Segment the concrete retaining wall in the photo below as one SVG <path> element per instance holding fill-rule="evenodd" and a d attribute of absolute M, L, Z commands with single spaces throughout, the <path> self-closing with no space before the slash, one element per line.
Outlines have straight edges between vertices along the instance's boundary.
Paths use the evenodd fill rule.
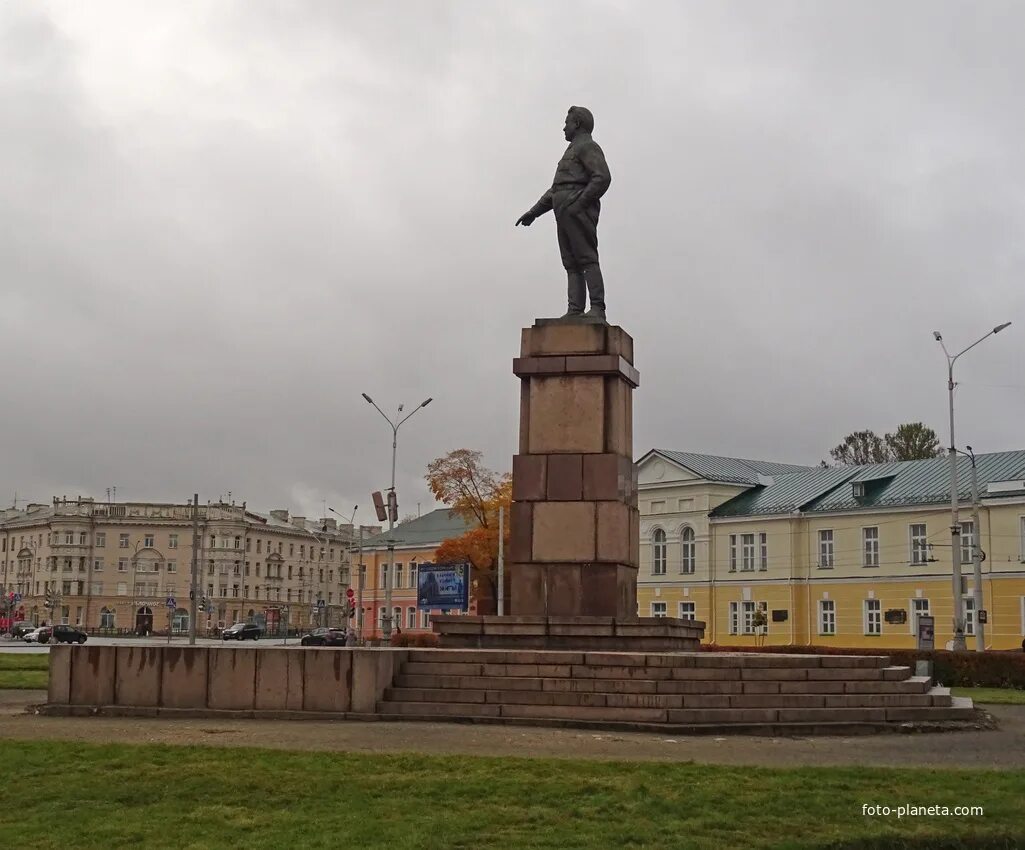
<path fill-rule="evenodd" d="M 48 705 L 98 708 L 115 706 L 151 709 L 181 709 L 267 713 L 304 712 L 323 714 L 371 714 L 409 653 L 403 649 L 310 648 L 290 647 L 78 646 L 61 644 L 51 646 Z"/>

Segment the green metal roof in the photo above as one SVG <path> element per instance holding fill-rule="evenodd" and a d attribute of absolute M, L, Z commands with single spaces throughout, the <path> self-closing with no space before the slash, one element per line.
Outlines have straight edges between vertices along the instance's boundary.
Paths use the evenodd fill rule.
<path fill-rule="evenodd" d="M 387 547 L 390 539 L 396 547 L 427 547 L 440 545 L 445 539 L 458 536 L 475 527 L 475 523 L 469 523 L 447 508 L 440 508 L 413 520 L 397 525 L 391 533 L 386 531 L 363 540 L 363 549 L 383 548 Z"/>
<path fill-rule="evenodd" d="M 713 481 L 754 485 L 760 483 L 763 478 L 816 469 L 811 467 L 771 462 L 659 449 L 654 449 L 648 454 L 655 453 L 669 460 L 684 467 L 704 479 Z"/>
<path fill-rule="evenodd" d="M 950 499 L 949 462 L 945 456 L 931 459 L 860 466 L 838 467 L 776 477 L 771 484 L 758 486 L 724 503 L 710 513 L 714 517 L 769 515 L 799 511 L 807 513 L 848 511 L 893 506 L 943 503 Z M 976 459 L 980 495 L 984 498 L 1019 497 L 1025 493 L 1025 487 L 1002 488 L 990 494 L 987 486 L 992 482 L 1017 481 L 1025 485 L 1025 450 L 978 455 Z M 959 455 L 957 467 L 959 494 L 964 501 L 971 498 L 971 463 L 969 458 Z M 861 481 L 865 488 L 865 496 L 855 497 L 851 484 Z"/>

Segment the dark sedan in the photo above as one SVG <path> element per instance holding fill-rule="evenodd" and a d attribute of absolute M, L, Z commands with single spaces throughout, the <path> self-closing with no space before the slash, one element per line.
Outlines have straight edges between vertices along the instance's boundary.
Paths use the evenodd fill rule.
<path fill-rule="evenodd" d="M 223 630 L 222 637 L 223 640 L 237 640 L 241 641 L 247 639 L 258 640 L 263 632 L 258 625 L 247 623 L 237 623 Z"/>
<path fill-rule="evenodd" d="M 73 643 L 84 644 L 87 639 L 87 634 L 82 630 L 72 626 L 59 624 L 53 626 L 51 631 L 50 638 L 55 643 Z"/>
<path fill-rule="evenodd" d="M 301 639 L 301 646 L 346 646 L 346 631 L 343 629 L 323 627 L 314 630 L 314 631 L 305 635 Z"/>

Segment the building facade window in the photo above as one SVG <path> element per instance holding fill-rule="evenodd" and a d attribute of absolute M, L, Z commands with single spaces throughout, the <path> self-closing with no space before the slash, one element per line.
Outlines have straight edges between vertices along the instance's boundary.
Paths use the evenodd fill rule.
<path fill-rule="evenodd" d="M 664 530 L 660 529 L 655 529 L 652 536 L 652 575 L 664 575 L 666 572 L 666 535 Z"/>
<path fill-rule="evenodd" d="M 667 617 L 667 602 L 651 602 L 651 617 Z"/>
<path fill-rule="evenodd" d="M 695 534 L 693 528 L 688 527 L 683 529 L 681 536 L 681 573 L 688 574 L 693 574 L 695 570 L 696 551 Z"/>
<path fill-rule="evenodd" d="M 972 636 L 975 634 L 975 603 L 974 596 L 965 596 L 963 599 L 963 609 L 965 625 L 965 635 Z"/>
<path fill-rule="evenodd" d="M 394 587 L 400 590 L 403 586 L 403 563 L 395 563 L 395 582 Z M 322 570 L 321 572 L 321 581 L 322 579 Z"/>
<path fill-rule="evenodd" d="M 95 537 L 95 546 L 98 548 L 105 548 L 105 542 L 106 536 L 105 532 L 96 532 Z"/>
<path fill-rule="evenodd" d="M 759 570 L 766 571 L 768 566 L 768 553 L 767 532 L 762 532 L 758 534 L 759 540 Z"/>
<path fill-rule="evenodd" d="M 820 635 L 836 635 L 836 621 L 835 602 L 832 600 L 819 600 L 819 631 Z"/>
<path fill-rule="evenodd" d="M 696 620 L 696 603 L 687 601 L 679 603 L 679 618 L 683 620 Z"/>
<path fill-rule="evenodd" d="M 144 548 L 154 548 L 154 534 L 145 534 L 144 537 L 144 542 L 143 544 Z"/>
<path fill-rule="evenodd" d="M 833 568 L 834 564 L 834 534 L 832 529 L 823 529 L 818 531 L 819 551 L 819 568 Z"/>
<path fill-rule="evenodd" d="M 879 531 L 878 527 L 866 527 L 862 529 L 863 537 L 863 567 L 878 567 L 880 564 L 879 535 Z"/>
<path fill-rule="evenodd" d="M 737 534 L 729 534 L 729 571 L 734 573 L 737 569 Z M 730 632 L 734 634 L 737 632 Z"/>
<path fill-rule="evenodd" d="M 122 558 L 118 560 L 118 572 L 128 572 L 128 559 Z"/>
<path fill-rule="evenodd" d="M 115 628 L 115 622 L 116 616 L 114 610 L 107 607 L 102 607 L 100 613 L 100 628 L 109 629 Z"/>
<path fill-rule="evenodd" d="M 407 629 L 416 629 L 416 608 L 411 606 L 407 608 L 407 621 L 406 625 Z"/>
<path fill-rule="evenodd" d="M 741 534 L 741 571 L 753 571 L 755 568 L 755 534 Z"/>
<path fill-rule="evenodd" d="M 910 562 L 912 566 L 923 565 L 927 562 L 928 555 L 927 532 L 927 527 L 925 523 L 919 524 L 910 524 L 909 530 Z"/>
<path fill-rule="evenodd" d="M 169 534 L 169 549 L 178 549 L 178 534 Z"/>
<path fill-rule="evenodd" d="M 881 601 L 877 599 L 867 599 L 864 603 L 864 629 L 866 635 L 881 635 L 882 614 L 881 609 Z"/>
<path fill-rule="evenodd" d="M 973 563 L 976 543 L 975 538 L 975 529 L 974 522 L 969 521 L 960 523 L 961 561 L 962 564 L 969 564 Z"/>
<path fill-rule="evenodd" d="M 119 548 L 125 549 L 129 548 L 129 536 L 126 532 L 122 534 L 119 534 Z"/>
<path fill-rule="evenodd" d="M 103 571 L 104 567 L 104 562 L 103 558 L 95 558 L 93 562 L 93 568 L 94 572 L 98 572 Z"/>

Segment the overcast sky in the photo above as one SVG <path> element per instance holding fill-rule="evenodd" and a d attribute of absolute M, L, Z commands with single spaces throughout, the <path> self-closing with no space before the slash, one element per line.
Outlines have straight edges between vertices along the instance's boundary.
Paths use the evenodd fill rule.
<path fill-rule="evenodd" d="M 958 361 L 957 440 L 983 451 L 1025 448 L 1025 202 L 1024 5 L 998 2 L 449 2 L 7 2 L 0 9 L 0 504 L 78 495 L 173 501 L 231 494 L 251 507 L 320 516 L 323 502 L 370 522 L 369 491 L 389 485 L 391 432 L 359 394 L 366 391 L 388 411 L 435 398 L 399 431 L 398 482 L 401 513 L 434 506 L 422 478 L 428 461 L 454 448 L 478 448 L 494 468 L 509 470 L 516 447 L 518 388 L 510 369 L 522 326 L 565 310 L 565 282 L 550 214 L 527 230 L 512 225 L 549 185 L 565 143 L 560 132 L 568 105 L 588 105 L 613 175 L 599 228 L 610 318 L 636 339 L 635 455 L 656 447 L 814 464 L 850 430 L 925 420 L 947 441 L 946 365 L 933 329 L 959 350 L 1003 320 L 1016 323 Z"/>

